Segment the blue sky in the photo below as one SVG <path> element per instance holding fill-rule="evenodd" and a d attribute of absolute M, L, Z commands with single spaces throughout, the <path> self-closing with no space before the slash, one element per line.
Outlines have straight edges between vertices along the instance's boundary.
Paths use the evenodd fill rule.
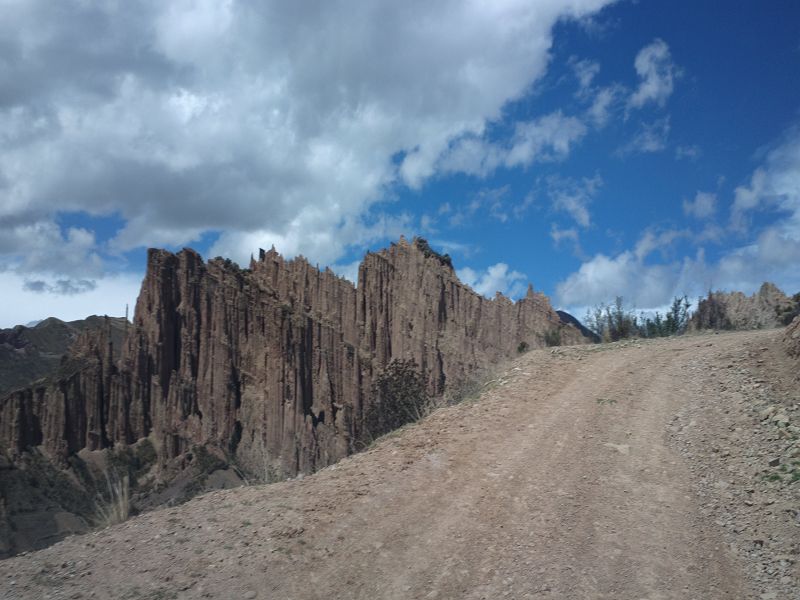
<path fill-rule="evenodd" d="M 244 264 L 257 248 L 273 246 L 289 257 L 299 253 L 352 279 L 363 253 L 404 236 L 421 235 L 452 256 L 460 277 L 481 293 L 519 295 L 530 283 L 580 318 L 588 307 L 621 295 L 636 309 L 660 309 L 676 295 L 695 297 L 710 288 L 750 292 L 769 279 L 791 294 L 800 290 L 800 3 L 792 0 L 712 1 L 498 0 L 490 3 L 364 2 L 259 3 L 203 0 L 115 3 L 0 0 L 0 245 L 1 327 L 53 316 L 74 320 L 93 313 L 122 314 L 138 293 L 147 247 L 194 247 L 207 256 L 224 255 Z"/>

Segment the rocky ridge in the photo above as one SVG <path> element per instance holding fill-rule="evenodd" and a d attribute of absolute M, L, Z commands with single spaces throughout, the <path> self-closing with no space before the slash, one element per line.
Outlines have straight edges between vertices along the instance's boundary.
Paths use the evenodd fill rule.
<path fill-rule="evenodd" d="M 25 326 L 19 325 L 13 328 L 0 330 L 0 397 L 16 388 L 31 386 L 32 381 L 56 374 L 62 359 L 82 333 L 103 329 L 107 329 L 118 350 L 121 346 L 121 342 L 126 333 L 127 321 L 123 318 L 96 316 L 91 316 L 86 319 L 68 322 L 52 317 L 44 320 L 33 326 Z"/>
<path fill-rule="evenodd" d="M 722 329 L 743 330 L 772 328 L 785 326 L 800 307 L 800 296 L 789 297 L 772 283 L 766 282 L 750 297 L 741 292 L 709 292 L 707 298 L 700 300 L 697 309 L 691 318 L 691 324 L 694 329 Z"/>
<path fill-rule="evenodd" d="M 360 267 L 358 287 L 328 271 L 315 268 L 304 259 L 285 260 L 274 250 L 263 252 L 245 270 L 220 257 L 206 262 L 190 248 L 175 254 L 161 250 L 149 250 L 147 272 L 136 307 L 135 318 L 118 362 L 113 359 L 113 346 L 99 339 L 76 347 L 72 371 L 61 373 L 56 381 L 19 390 L 0 401 L 0 445 L 13 457 L 35 446 L 62 463 L 82 449 L 93 450 L 150 437 L 162 466 L 202 445 L 249 472 L 273 471 L 278 477 L 310 472 L 333 463 L 359 448 L 362 412 L 371 400 L 372 379 L 395 358 L 413 359 L 424 373 L 430 394 L 441 394 L 447 386 L 492 363 L 515 355 L 522 343 L 531 348 L 545 345 L 545 339 L 571 344 L 586 341 L 576 327 L 562 322 L 543 294 L 532 291 L 515 303 L 500 295 L 489 301 L 458 281 L 448 257 L 437 254 L 423 240 L 401 241 L 387 249 L 366 256 Z"/>

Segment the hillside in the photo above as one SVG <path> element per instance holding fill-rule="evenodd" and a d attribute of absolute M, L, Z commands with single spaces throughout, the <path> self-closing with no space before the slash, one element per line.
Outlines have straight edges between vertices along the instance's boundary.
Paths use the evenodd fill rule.
<path fill-rule="evenodd" d="M 152 512 L 95 534 L 70 538 L 45 550 L 0 562 L 0 575 L 8 599 L 104 597 L 125 598 L 614 598 L 793 598 L 800 586 L 797 557 L 798 451 L 797 362 L 787 357 L 779 331 L 756 331 L 532 351 L 519 357 L 487 380 L 482 398 L 440 410 L 423 422 L 388 436 L 360 454 L 308 476 L 278 484 L 212 492 L 178 507 Z"/>
<path fill-rule="evenodd" d="M 119 348 L 126 332 L 126 319 L 119 317 L 111 317 L 91 316 L 85 319 L 67 322 L 52 317 L 44 320 L 32 327 L 28 327 L 20 325 L 13 328 L 0 330 L 0 397 L 16 388 L 27 386 L 38 379 L 55 374 L 63 357 L 82 332 L 96 330 L 109 325 L 115 347 Z"/>

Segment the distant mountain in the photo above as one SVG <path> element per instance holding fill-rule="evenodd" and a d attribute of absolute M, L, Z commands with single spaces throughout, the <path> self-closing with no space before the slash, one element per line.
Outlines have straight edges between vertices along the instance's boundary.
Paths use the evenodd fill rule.
<path fill-rule="evenodd" d="M 119 348 L 126 331 L 126 320 L 121 317 L 91 316 L 85 319 L 67 322 L 51 317 L 39 322 L 34 326 L 17 325 L 13 328 L 0 330 L 0 396 L 16 388 L 27 386 L 33 382 L 56 372 L 64 355 L 82 332 L 99 329 L 108 322 L 114 347 Z"/>
<path fill-rule="evenodd" d="M 561 310 L 556 311 L 562 323 L 576 327 L 584 337 L 588 338 L 597 343 L 601 341 L 600 337 L 595 333 L 583 325 L 579 320 L 569 313 Z"/>

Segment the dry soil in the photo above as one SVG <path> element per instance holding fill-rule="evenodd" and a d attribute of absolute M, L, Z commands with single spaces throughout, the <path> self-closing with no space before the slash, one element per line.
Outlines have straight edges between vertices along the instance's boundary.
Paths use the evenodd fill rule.
<path fill-rule="evenodd" d="M 780 332 L 775 330 L 531 351 L 507 365 L 488 380 L 482 398 L 441 409 L 422 422 L 385 437 L 368 450 L 311 476 L 277 484 L 209 493 L 182 506 L 151 512 L 100 532 L 72 537 L 47 549 L 0 562 L 0 595 L 4 598 L 238 599 L 395 598 L 568 598 L 627 599 L 800 598 L 797 563 L 800 540 L 798 435 L 800 392 L 796 369 L 776 345 Z"/>

